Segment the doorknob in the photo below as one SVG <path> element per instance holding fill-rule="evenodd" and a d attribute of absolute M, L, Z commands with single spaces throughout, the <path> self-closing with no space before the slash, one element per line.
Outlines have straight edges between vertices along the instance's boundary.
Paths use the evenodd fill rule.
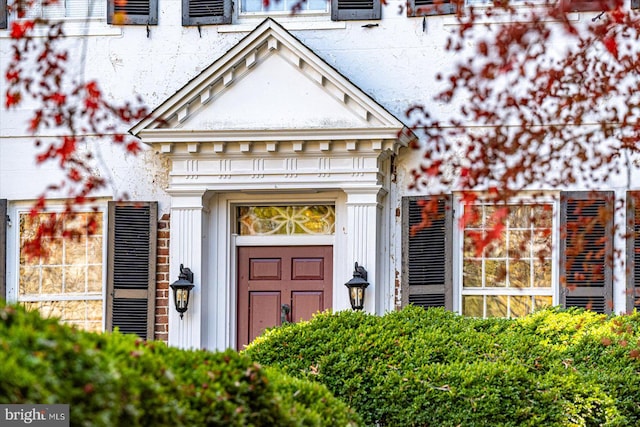
<path fill-rule="evenodd" d="M 289 317 L 290 311 L 291 313 L 291 308 L 289 304 L 282 304 L 281 307 L 281 324 L 290 323 Z"/>

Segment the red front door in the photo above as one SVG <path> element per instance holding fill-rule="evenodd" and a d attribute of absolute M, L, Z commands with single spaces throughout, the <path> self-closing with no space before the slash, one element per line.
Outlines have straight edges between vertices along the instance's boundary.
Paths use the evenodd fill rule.
<path fill-rule="evenodd" d="M 332 294 L 332 246 L 278 246 L 276 247 L 240 247 L 238 251 L 238 328 L 237 349 L 241 349 L 269 327 L 278 326 L 285 322 L 295 322 L 308 319 L 316 312 L 331 308 Z"/>

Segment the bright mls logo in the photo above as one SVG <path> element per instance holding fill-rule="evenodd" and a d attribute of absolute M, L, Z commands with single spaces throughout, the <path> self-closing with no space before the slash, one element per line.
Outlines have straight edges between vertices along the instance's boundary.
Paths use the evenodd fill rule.
<path fill-rule="evenodd" d="M 69 404 L 55 404 L 51 405 L 39 404 L 0 404 L 0 426 L 22 426 L 26 425 L 42 427 L 69 427 Z"/>

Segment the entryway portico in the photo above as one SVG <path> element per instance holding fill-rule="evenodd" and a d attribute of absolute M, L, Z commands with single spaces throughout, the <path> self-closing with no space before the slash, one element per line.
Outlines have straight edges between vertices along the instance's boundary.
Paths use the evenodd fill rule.
<path fill-rule="evenodd" d="M 171 197 L 170 278 L 175 281 L 182 263 L 194 272 L 195 284 L 189 308 L 182 319 L 171 309 L 169 320 L 169 344 L 182 347 L 220 349 L 236 346 L 238 331 L 238 247 L 258 247 L 332 246 L 330 308 L 337 310 L 350 308 L 345 282 L 352 277 L 354 261 L 367 268 L 369 283 L 364 310 L 381 313 L 393 307 L 394 288 L 388 253 L 389 233 L 386 224 L 390 209 L 386 196 L 390 188 L 393 156 L 404 143 L 399 136 L 405 129 L 402 123 L 330 66 L 274 21 L 268 18 L 242 41 L 155 110 L 153 116 L 134 127 L 131 131 L 170 160 L 168 193 Z M 335 209 L 335 226 L 332 234 L 315 235 L 239 236 L 237 224 L 238 206 L 328 205 Z"/>

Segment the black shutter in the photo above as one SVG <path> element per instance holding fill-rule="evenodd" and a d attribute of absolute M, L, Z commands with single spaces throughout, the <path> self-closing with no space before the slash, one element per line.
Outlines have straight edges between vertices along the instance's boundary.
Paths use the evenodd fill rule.
<path fill-rule="evenodd" d="M 7 0 L 0 0 L 0 29 L 6 29 L 8 26 L 8 15 Z"/>
<path fill-rule="evenodd" d="M 630 313 L 633 309 L 640 310 L 640 191 L 627 191 L 626 210 L 626 221 L 627 225 L 626 234 L 626 272 L 627 286 L 626 311 Z"/>
<path fill-rule="evenodd" d="M 6 300 L 6 246 L 7 224 L 7 199 L 0 199 L 0 300 Z"/>
<path fill-rule="evenodd" d="M 408 0 L 407 5 L 407 16 L 411 17 L 420 16 L 454 14 L 457 12 L 458 2 L 457 0 Z"/>
<path fill-rule="evenodd" d="M 560 255 L 560 303 L 566 307 L 582 307 L 601 313 L 612 313 L 612 292 L 613 234 L 614 192 L 584 192 L 567 192 L 561 194 L 561 228 Z"/>
<path fill-rule="evenodd" d="M 405 197 L 402 204 L 403 216 L 402 222 L 403 246 L 402 305 L 413 304 L 426 308 L 433 307 L 444 307 L 448 310 L 452 310 L 452 247 L 451 243 L 453 227 L 453 214 L 451 196 L 440 196 L 416 197 Z M 423 224 L 423 215 L 428 215 L 428 222 Z M 429 204 L 428 208 L 424 208 L 425 204 Z"/>
<path fill-rule="evenodd" d="M 112 0 L 107 0 L 107 21 L 109 24 L 122 25 L 156 25 L 158 22 L 158 0 L 128 0 L 124 1 Z"/>
<path fill-rule="evenodd" d="M 109 216 L 108 220 L 109 234 L 108 244 L 107 299 L 107 331 L 118 327 L 122 333 L 135 333 L 145 339 L 153 339 L 155 311 L 155 282 L 157 215 L 157 202 L 135 202 L 129 203 L 109 202 Z"/>
<path fill-rule="evenodd" d="M 222 24 L 230 24 L 231 20 L 232 4 L 231 0 L 182 0 L 182 25 L 186 26 L 191 25 Z"/>
<path fill-rule="evenodd" d="M 381 19 L 381 4 L 380 0 L 331 0 L 332 16 L 332 20 L 336 21 L 349 20 L 376 20 Z"/>

